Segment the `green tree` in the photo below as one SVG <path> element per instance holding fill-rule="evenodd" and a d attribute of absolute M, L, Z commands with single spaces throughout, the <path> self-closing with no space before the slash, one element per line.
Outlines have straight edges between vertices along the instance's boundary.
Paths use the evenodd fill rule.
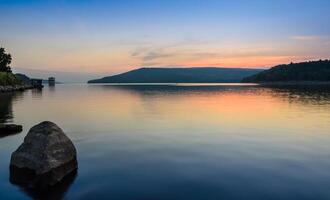
<path fill-rule="evenodd" d="M 0 72 L 11 72 L 11 70 L 10 66 L 9 66 L 12 60 L 12 58 L 10 54 L 6 52 L 4 48 L 0 47 Z"/>

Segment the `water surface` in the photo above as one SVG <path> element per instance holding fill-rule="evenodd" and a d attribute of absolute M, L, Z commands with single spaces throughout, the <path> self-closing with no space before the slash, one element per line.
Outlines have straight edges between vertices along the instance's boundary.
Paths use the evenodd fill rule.
<path fill-rule="evenodd" d="M 0 138 L 0 199 L 29 199 L 38 197 L 76 199 L 184 199 L 196 200 L 243 199 L 330 199 L 330 90 L 325 86 L 317 86 L 292 88 L 267 88 L 254 85 L 226 85 L 170 84 L 168 85 L 58 85 L 54 87 L 9 94 L 0 94 L 0 122 L 23 124 L 24 129 L 23 133 Z M 74 142 L 77 148 L 79 167 L 78 173 L 53 190 L 43 195 L 9 183 L 9 167 L 10 155 L 21 143 L 28 130 L 34 125 L 47 119 L 58 124 Z"/>

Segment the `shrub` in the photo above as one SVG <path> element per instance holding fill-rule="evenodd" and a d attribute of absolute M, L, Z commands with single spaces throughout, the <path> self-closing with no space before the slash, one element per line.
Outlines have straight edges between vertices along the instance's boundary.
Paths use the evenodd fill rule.
<path fill-rule="evenodd" d="M 13 74 L 8 72 L 0 72 L 0 86 L 17 85 L 23 84 L 22 83 L 19 78 L 15 77 L 17 76 Z"/>

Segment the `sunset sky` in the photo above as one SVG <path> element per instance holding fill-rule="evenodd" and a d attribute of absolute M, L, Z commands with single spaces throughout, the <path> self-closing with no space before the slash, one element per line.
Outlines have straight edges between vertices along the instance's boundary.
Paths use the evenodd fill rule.
<path fill-rule="evenodd" d="M 32 69 L 105 74 L 109 75 L 140 67 L 199 66 L 242 67 L 251 67 L 266 68 L 277 64 L 315 59 L 321 59 L 330 58 L 330 0 L 324 0 L 175 0 L 111 0 L 107 1 L 77 0 L 32 1 L 14 0 L 0 0 L 0 45 L 6 48 L 13 56 L 13 67 Z"/>

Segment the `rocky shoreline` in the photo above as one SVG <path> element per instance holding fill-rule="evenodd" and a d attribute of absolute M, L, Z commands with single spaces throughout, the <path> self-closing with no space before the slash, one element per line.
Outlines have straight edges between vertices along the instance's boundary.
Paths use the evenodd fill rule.
<path fill-rule="evenodd" d="M 16 134 L 22 132 L 23 128 L 22 125 L 10 124 L 0 124 L 0 138 L 5 137 L 7 136 Z"/>
<path fill-rule="evenodd" d="M 19 91 L 23 91 L 27 89 L 31 89 L 34 87 L 31 85 L 10 85 L 6 86 L 0 86 L 0 93 L 8 92 Z"/>
<path fill-rule="evenodd" d="M 21 129 L 23 129 L 21 125 L 11 124 L 4 124 L 0 123 L 0 138 L 19 133 L 23 130 Z M 25 90 L 34 88 L 32 85 L 24 84 L 20 85 L 12 85 L 4 86 L 0 85 L 0 94 L 3 93 L 19 91 L 23 91 Z"/>

